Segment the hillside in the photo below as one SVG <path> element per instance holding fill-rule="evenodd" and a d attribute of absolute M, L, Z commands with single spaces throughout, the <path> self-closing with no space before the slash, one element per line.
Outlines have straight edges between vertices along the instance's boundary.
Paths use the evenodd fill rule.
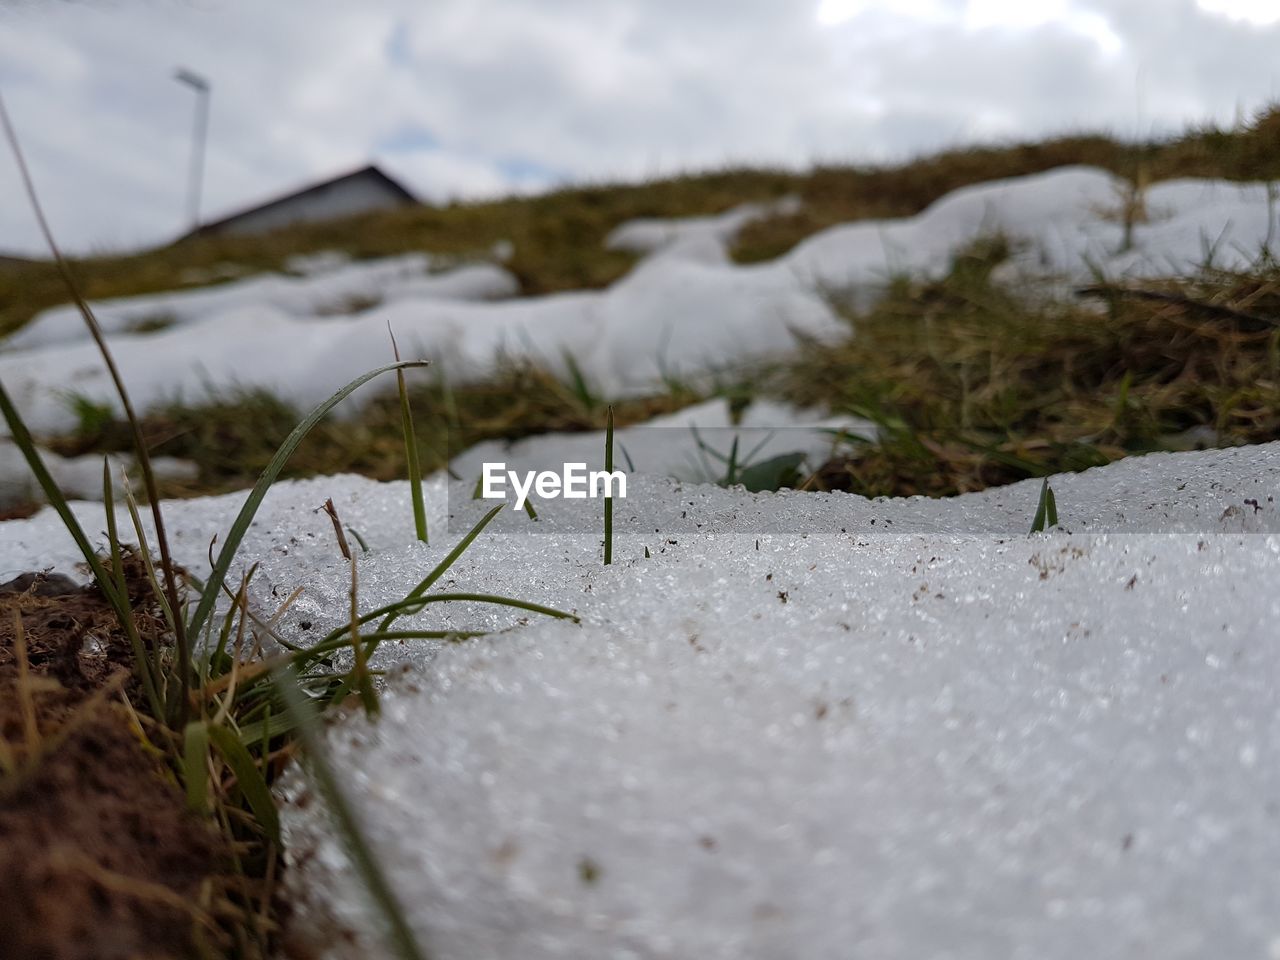
<path fill-rule="evenodd" d="M 1039 187 L 1038 173 L 1081 164 L 1120 176 L 1114 185 L 1082 173 L 1081 197 L 1108 257 L 1138 239 L 1151 245 L 1150 261 L 1171 255 L 1158 206 L 1185 204 L 1176 177 L 1247 183 L 1280 178 L 1280 112 L 1272 110 L 1241 131 L 1198 130 L 1165 142 L 1136 145 L 1084 136 L 1026 145 L 964 149 L 886 169 L 824 168 L 805 173 L 730 171 L 636 185 L 581 187 L 533 198 L 410 210 L 250 238 L 198 238 L 136 256 L 79 260 L 73 267 L 93 299 L 175 291 L 101 306 L 101 318 L 124 334 L 150 334 L 121 344 L 147 401 L 146 431 L 155 453 L 194 461 L 193 474 L 165 481 L 169 496 L 234 490 L 250 483 L 306 407 L 363 366 L 383 362 L 388 324 L 437 364 L 413 389 L 423 468 L 430 471 L 477 442 L 599 428 L 607 400 L 625 426 L 720 396 L 737 415 L 753 401 L 779 400 L 872 425 L 878 444 L 849 436 L 800 479 L 808 489 L 847 489 L 869 495 L 950 494 L 1108 462 L 1135 453 L 1274 440 L 1279 424 L 1274 335 L 1277 269 L 1260 229 L 1201 258 L 1201 234 L 1267 214 L 1275 196 L 1242 200 L 1239 214 L 1214 201 L 1180 228 L 1181 274 L 1149 268 L 1144 287 L 1081 274 L 1046 298 L 1006 279 L 1029 255 L 1019 238 L 975 233 L 983 202 L 1010 203 L 1007 214 L 1035 233 L 1037 203 L 1068 187 Z M 51 342 L 47 351 L 0 357 L 7 379 L 53 392 L 33 424 L 59 454 L 78 455 L 128 449 L 128 437 L 106 393 L 58 372 L 95 363 Z M 358 411 L 320 425 L 291 462 L 289 476 L 350 471 L 385 480 L 404 475 L 405 458 L 395 400 L 375 397 Z M 50 264 L 39 264 L 0 272 L 0 316 L 13 327 L 66 298 Z M 639 238 L 678 229 L 706 230 L 712 246 L 681 268 L 670 254 L 636 272 L 645 244 L 606 243 L 612 232 L 640 217 Z M 831 286 L 861 256 L 884 259 L 896 274 L 846 300 Z M 72 311 L 17 335 L 24 349 L 83 331 Z M 275 347 L 261 345 L 268 302 L 305 325 L 280 327 Z M 334 325 L 306 326 L 312 316 L 355 322 L 343 346 L 323 347 Z M 474 333 L 510 321 L 538 346 Z M 299 257 L 356 259 L 310 278 Z M 679 321 L 685 341 L 654 336 L 649 327 Z M 978 203 L 962 229 L 945 210 Z M 1140 280 L 1123 254 L 1105 269 Z M 728 255 L 726 269 L 697 267 L 698 257 Z M 167 327 L 208 317 L 200 335 Z M 328 351 L 320 376 L 300 358 Z M 879 250 L 900 228 L 908 250 Z M 754 218 L 724 212 L 763 201 Z M 456 299 L 502 299 L 493 310 Z M 999 182 L 1027 182 L 1003 200 Z M 604 340 L 612 358 L 588 362 Z M 600 309 L 617 313 L 607 337 Z"/>
<path fill-rule="evenodd" d="M 671 218 L 713 214 L 742 203 L 796 195 L 804 202 L 800 212 L 754 225 L 740 236 L 733 255 L 743 263 L 778 257 L 804 238 L 830 225 L 860 219 L 913 215 L 949 192 L 973 183 L 1035 173 L 1065 165 L 1093 165 L 1143 184 L 1179 177 L 1206 177 L 1239 180 L 1280 180 L 1280 108 L 1272 108 L 1242 130 L 1199 129 L 1166 141 L 1127 143 L 1102 135 L 1078 135 L 1034 143 L 957 149 L 890 168 L 824 166 L 805 173 L 747 169 L 722 171 L 642 183 L 573 186 L 541 196 L 403 210 L 389 214 L 287 229 L 261 238 L 199 238 L 137 254 L 77 259 L 75 269 L 88 298 L 102 299 L 203 284 L 227 263 L 246 271 L 281 268 L 291 255 L 337 250 L 361 259 L 423 249 L 442 254 L 477 255 L 504 241 L 514 245 L 509 265 L 527 294 L 602 287 L 621 276 L 633 261 L 626 255 L 605 250 L 603 240 L 618 223 L 641 217 Z M 37 263 L 16 271 L 0 270 L 0 334 L 17 328 L 41 310 L 65 301 L 67 296 L 51 263 Z"/>
<path fill-rule="evenodd" d="M 177 943 L 169 952 L 247 958 L 882 957 L 1244 957 L 1275 955 L 1280 751 L 1275 702 L 1280 460 L 1280 113 L 1245 129 L 1129 148 L 1097 137 L 947 154 L 892 170 L 729 173 L 349 221 L 250 241 L 201 240 L 131 257 L 77 262 L 152 453 L 166 457 L 154 510 L 138 510 L 100 454 L 132 446 L 106 362 L 42 264 L 0 273 L 15 329 L 0 349 L 0 396 L 13 439 L 0 439 L 0 493 L 12 515 L 35 512 L 33 430 L 49 451 L 51 509 L 0 523 L 0 567 L 26 573 L 0 587 L 12 625 L 0 641 L 6 736 L 0 768 L 12 926 L 28 944 Z M 432 362 L 351 393 L 339 391 L 396 354 Z M 570 494 L 571 468 L 604 465 L 610 493 Z M 296 423 L 324 397 L 338 404 L 291 456 Z M 485 489 L 495 465 L 511 486 Z"/>

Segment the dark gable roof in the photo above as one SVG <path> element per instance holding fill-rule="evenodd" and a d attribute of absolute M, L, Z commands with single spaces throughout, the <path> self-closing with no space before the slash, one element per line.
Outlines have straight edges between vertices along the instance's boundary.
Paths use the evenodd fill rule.
<path fill-rule="evenodd" d="M 247 215 L 255 213 L 323 191 L 347 181 L 360 178 L 372 177 L 380 181 L 408 203 L 419 203 L 418 198 L 399 182 L 388 175 L 375 165 L 371 164 L 358 169 L 311 185 L 302 189 L 275 197 L 265 202 L 241 209 L 229 215 L 201 224 L 182 238 L 192 237 L 208 232 L 214 232 L 230 223 Z"/>

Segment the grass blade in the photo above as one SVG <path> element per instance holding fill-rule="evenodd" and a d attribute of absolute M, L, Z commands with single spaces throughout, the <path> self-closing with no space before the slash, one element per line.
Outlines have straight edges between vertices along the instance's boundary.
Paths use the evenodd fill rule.
<path fill-rule="evenodd" d="M 155 568 L 151 553 L 147 546 L 147 539 L 136 500 L 133 495 L 129 482 L 127 472 L 122 472 L 121 477 L 125 500 L 137 540 L 139 550 L 157 601 L 161 606 L 166 623 L 173 634 L 177 635 L 176 623 L 182 614 L 172 610 L 162 584 Z M 156 655 L 156 670 L 160 670 L 158 649 Z"/>
<path fill-rule="evenodd" d="M 124 382 L 96 318 L 80 291 L 49 227 L 4 102 L 0 98 L 0 120 L 18 167 L 20 176 L 39 227 L 61 274 L 64 283 L 82 317 L 107 369 L 129 425 L 139 467 L 152 514 L 161 560 L 165 588 L 170 604 L 175 611 L 179 608 L 177 576 L 170 554 L 157 487 L 140 421 L 137 417 Z M 191 677 L 190 647 L 183 622 L 179 619 L 175 621 L 175 646 L 178 652 L 179 664 L 178 691 L 175 703 L 179 713 L 169 719 L 180 721 L 186 708 L 186 693 Z"/>
<path fill-rule="evenodd" d="M 425 543 L 429 542 L 421 473 L 415 432 L 405 377 L 402 369 L 397 369 L 396 374 L 400 406 L 415 527 L 417 539 Z M 388 331 L 391 338 L 395 360 L 401 359 L 394 335 L 388 321 Z"/>
<path fill-rule="evenodd" d="M 269 788 L 250 752 L 228 727 L 217 725 L 207 725 L 207 736 L 235 776 L 236 781 L 251 809 L 273 843 L 279 843 L 280 838 L 278 813 Z"/>
<path fill-rule="evenodd" d="M 7 424 L 13 442 L 17 445 L 49 503 L 56 510 L 68 532 L 80 550 L 97 581 L 106 584 L 113 606 L 120 612 L 114 592 L 106 573 L 82 528 L 69 506 L 61 491 L 44 465 L 29 431 L 2 384 L 0 382 L 0 410 Z"/>
<path fill-rule="evenodd" d="M 365 614 L 349 624 L 335 630 L 313 646 L 295 654 L 292 659 L 299 665 L 323 656 L 351 643 L 348 638 L 351 630 L 381 616 L 387 617 L 375 632 L 363 635 L 363 658 L 366 663 L 374 654 L 381 639 L 395 635 L 387 626 L 399 616 L 416 613 L 430 604 L 453 602 L 473 602 L 509 607 L 554 618 L 581 622 L 577 615 L 539 604 L 496 595 L 473 593 L 443 593 L 429 596 L 411 597 Z M 459 635 L 460 631 L 441 631 L 442 636 Z M 431 631 L 411 631 L 416 636 L 426 636 Z"/>
<path fill-rule="evenodd" d="M 735 433 L 732 441 L 727 464 L 727 471 L 722 486 L 731 486 L 736 485 L 738 472 L 738 462 L 737 458 L 739 446 L 739 435 Z"/>
<path fill-rule="evenodd" d="M 419 597 L 435 583 L 456 561 L 503 508 L 506 504 L 499 504 L 491 509 L 459 542 L 433 570 L 406 595 L 404 603 Z M 399 612 L 390 614 L 380 626 L 379 630 L 387 630 Z"/>
<path fill-rule="evenodd" d="M 154 662 L 148 657 L 134 618 L 124 568 L 122 546 L 119 537 L 116 521 L 110 459 L 103 457 L 103 498 L 113 579 L 121 605 L 127 614 L 120 624 L 128 638 L 133 655 L 135 671 L 141 681 L 148 703 L 156 717 L 163 716 L 163 705 L 157 684 L 162 675 L 158 643 L 154 652 Z"/>
<path fill-rule="evenodd" d="M 606 494 L 604 498 L 604 565 L 612 565 L 612 545 L 613 505 L 611 493 L 612 487 L 611 482 L 606 488 Z M 614 411 L 611 404 L 607 410 L 605 448 L 605 472 L 609 474 L 613 473 L 614 421 Z"/>
<path fill-rule="evenodd" d="M 1030 531 L 1031 534 L 1045 532 L 1047 519 L 1050 526 L 1056 525 L 1056 505 L 1053 501 L 1053 494 L 1046 477 L 1042 484 L 1037 509 L 1035 513 Z M 1049 510 L 1052 509 L 1052 519 L 1049 519 L 1050 515 Z"/>
<path fill-rule="evenodd" d="M 303 693 L 292 670 L 275 674 L 275 684 L 303 750 L 306 764 L 342 842 L 374 903 L 384 919 L 391 947 L 402 960 L 426 960 L 426 955 L 419 946 L 400 904 L 359 825 L 352 807 L 342 790 L 316 733 L 317 716 L 314 706 Z"/>
<path fill-rule="evenodd" d="M 187 806 L 192 812 L 203 814 L 207 811 L 208 787 L 208 729 L 204 721 L 193 721 L 187 725 L 184 732 L 183 767 Z"/>

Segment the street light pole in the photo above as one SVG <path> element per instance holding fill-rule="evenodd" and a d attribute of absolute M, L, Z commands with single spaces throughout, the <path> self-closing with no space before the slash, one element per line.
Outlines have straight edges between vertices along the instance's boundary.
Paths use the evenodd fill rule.
<path fill-rule="evenodd" d="M 195 73 L 184 68 L 179 68 L 174 75 L 175 80 L 191 87 L 197 93 L 197 98 L 188 190 L 188 205 L 192 230 L 199 226 L 199 213 L 209 109 L 210 85 L 206 79 Z"/>

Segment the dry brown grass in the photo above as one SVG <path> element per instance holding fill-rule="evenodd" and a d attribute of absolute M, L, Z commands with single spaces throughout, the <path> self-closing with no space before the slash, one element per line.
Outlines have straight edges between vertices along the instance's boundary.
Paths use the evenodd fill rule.
<path fill-rule="evenodd" d="M 991 270 L 1008 251 L 999 241 L 980 245 L 957 259 L 949 276 L 937 282 L 900 281 L 880 305 L 851 319 L 858 332 L 836 347 L 809 343 L 781 375 L 781 391 L 788 399 L 864 416 L 880 425 L 878 444 L 851 443 L 847 454 L 821 469 L 810 486 L 850 490 L 867 495 L 951 495 L 1056 472 L 1082 469 L 1144 452 L 1257 443 L 1280 439 L 1280 265 L 1268 258 L 1242 274 L 1208 270 L 1195 277 L 1135 287 L 1098 285 L 1083 289 L 1079 303 L 1034 305 L 991 280 Z"/>
<path fill-rule="evenodd" d="M 1280 108 L 1270 108 L 1244 129 L 1227 131 L 1205 126 L 1170 140 L 1141 144 L 1124 143 L 1107 136 L 1082 134 L 1035 143 L 984 146 L 953 150 L 890 167 L 823 166 L 806 173 L 762 169 L 733 169 L 635 184 L 603 184 L 568 187 L 541 196 L 405 209 L 330 223 L 299 226 L 259 237 L 200 236 L 138 254 L 81 258 L 73 265 L 88 298 L 98 299 L 181 288 L 194 272 L 205 273 L 230 264 L 246 270 L 278 269 L 291 254 L 334 250 L 365 258 L 418 250 L 463 256 L 484 256 L 498 241 L 511 241 L 515 253 L 508 264 L 526 294 L 601 287 L 620 277 L 634 261 L 628 254 L 603 249 L 603 239 L 616 224 L 634 217 L 676 217 L 717 213 L 742 202 L 767 200 L 794 193 L 806 201 L 801 213 L 759 222 L 742 233 L 736 253 L 741 261 L 756 261 L 780 255 L 804 237 L 828 226 L 857 219 L 914 214 L 953 189 L 976 182 L 1033 173 L 1068 164 L 1091 164 L 1128 178 L 1150 182 L 1184 175 L 1243 179 L 1280 179 Z M 52 264 L 40 262 L 0 270 L 0 333 L 16 329 L 41 310 L 65 301 L 65 291 Z"/>

